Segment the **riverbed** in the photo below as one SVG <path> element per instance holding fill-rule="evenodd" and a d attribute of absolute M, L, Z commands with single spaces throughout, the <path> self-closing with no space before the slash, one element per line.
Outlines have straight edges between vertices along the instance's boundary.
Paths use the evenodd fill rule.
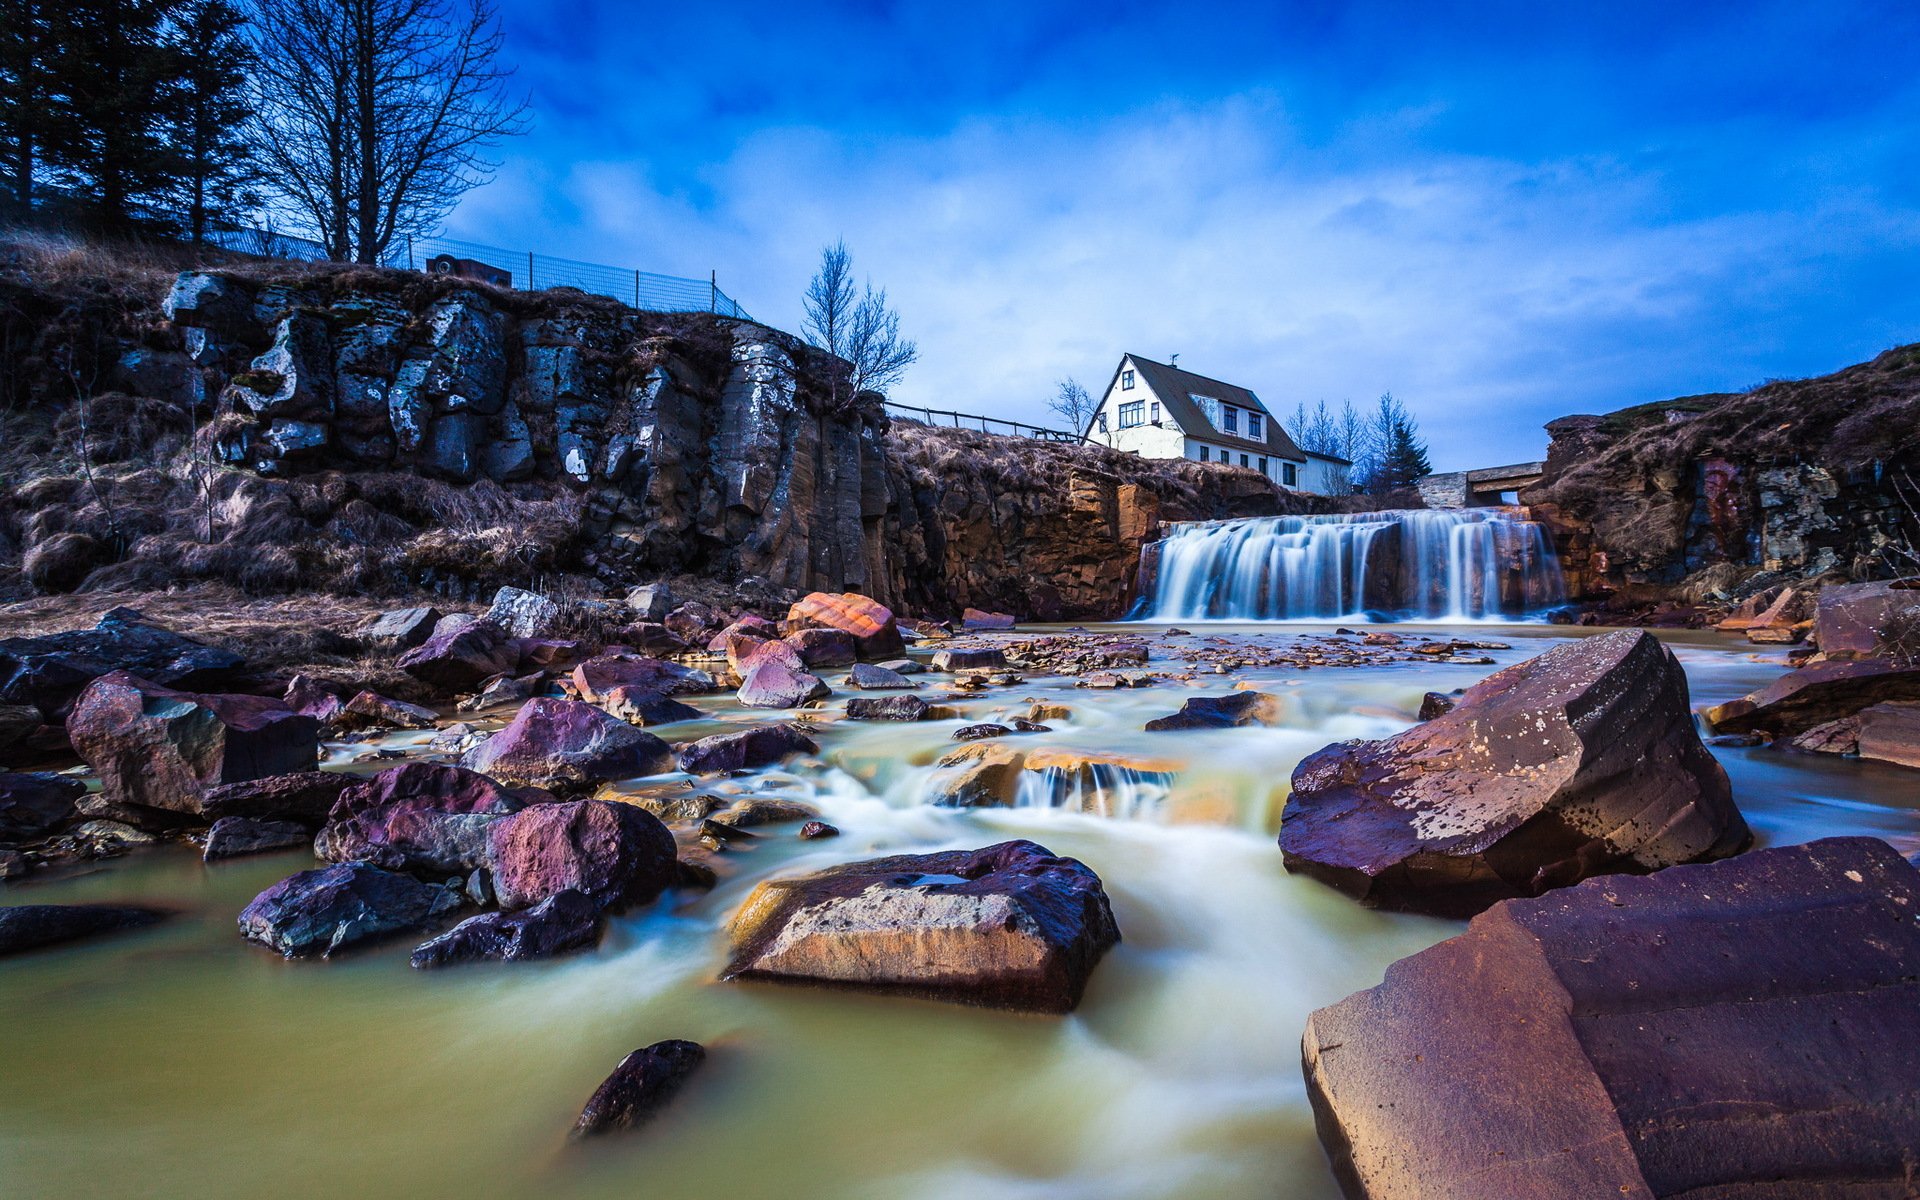
<path fill-rule="evenodd" d="M 161 904 L 182 914 L 154 929 L 0 963 L 0 1193 L 8 1197 L 499 1197 L 836 1200 L 1338 1198 L 1311 1124 L 1297 1045 L 1308 1012 L 1377 982 L 1388 963 L 1460 931 L 1460 922 L 1375 913 L 1283 869 L 1275 836 L 1292 766 L 1331 740 L 1387 735 L 1412 723 L 1424 692 L 1458 689 L 1575 634 L 1564 626 L 1394 626 L 1396 634 L 1445 633 L 1511 643 L 1490 666 L 1406 662 L 1352 669 L 1260 670 L 1138 689 L 1089 691 L 1064 678 L 1035 678 L 964 701 L 962 719 L 909 724 L 821 721 L 821 760 L 734 782 L 750 792 L 806 800 L 843 836 L 803 843 L 786 824 L 724 857 L 722 882 L 616 918 L 598 951 L 554 962 L 419 972 L 407 966 L 408 937 L 330 961 L 288 962 L 239 938 L 233 918 L 262 887 L 313 862 L 305 851 L 205 865 L 185 846 L 139 852 L 63 878 L 0 885 L 0 904 L 119 901 Z M 978 846 L 1022 836 L 1090 864 L 1105 881 L 1124 940 L 1098 968 L 1079 1011 L 1064 1019 L 840 992 L 719 983 L 727 916 L 766 875 L 891 853 Z M 1067 705 L 1073 716 L 1023 743 L 1134 752 L 1176 765 L 1174 778 L 1114 818 L 1035 808 L 955 811 L 920 804 L 936 757 L 960 724 L 1025 713 L 1031 699 Z M 1760 749 L 1716 749 L 1762 846 L 1853 832 L 1885 837 L 1906 855 L 1920 851 L 1920 771 Z M 706 1043 L 711 1059 L 663 1117 L 637 1134 L 592 1146 L 569 1145 L 564 1134 L 586 1097 L 627 1051 L 667 1037 Z M 1714 633 L 1662 633 L 1686 666 L 1696 708 L 1747 693 L 1781 672 L 1785 655 Z M 1143 722 L 1245 678 L 1286 699 L 1280 728 L 1143 734 Z M 678 741 L 767 716 L 701 698 L 717 719 L 658 730 Z M 1329 628 L 1207 625 L 1201 637 L 1291 638 Z M 1155 670 L 1174 669 L 1187 639 L 1129 624 L 1152 640 Z"/>

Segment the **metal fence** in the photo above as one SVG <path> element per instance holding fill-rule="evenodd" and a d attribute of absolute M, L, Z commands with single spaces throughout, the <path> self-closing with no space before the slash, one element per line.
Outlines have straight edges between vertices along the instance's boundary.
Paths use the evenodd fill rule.
<path fill-rule="evenodd" d="M 620 300 L 642 310 L 666 312 L 700 311 L 752 321 L 750 315 L 718 286 L 715 276 L 705 281 L 572 260 L 528 251 L 517 251 L 471 242 L 436 237 L 408 239 L 391 264 L 421 270 L 435 260 L 445 258 L 489 267 L 505 276 L 506 285 L 522 290 L 567 287 Z"/>
<path fill-rule="evenodd" d="M 989 425 L 1007 427 L 1012 436 L 1024 436 L 1038 439 L 1074 443 L 1082 440 L 1078 434 L 1028 424 L 1012 420 L 909 405 L 886 401 L 887 410 L 909 421 L 930 426 L 950 426 L 956 428 L 975 428 L 984 433 L 998 433 Z"/>

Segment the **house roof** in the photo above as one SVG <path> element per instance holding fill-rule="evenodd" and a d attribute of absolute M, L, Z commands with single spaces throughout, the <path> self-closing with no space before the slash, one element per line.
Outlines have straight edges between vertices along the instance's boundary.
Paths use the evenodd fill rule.
<path fill-rule="evenodd" d="M 1257 396 L 1248 389 L 1131 354 L 1125 354 L 1115 376 L 1130 360 L 1183 433 L 1239 450 L 1303 462 L 1307 455 L 1297 446 Z M 1236 407 L 1264 414 L 1264 440 L 1256 440 L 1215 429 L 1191 397 L 1197 393 Z"/>

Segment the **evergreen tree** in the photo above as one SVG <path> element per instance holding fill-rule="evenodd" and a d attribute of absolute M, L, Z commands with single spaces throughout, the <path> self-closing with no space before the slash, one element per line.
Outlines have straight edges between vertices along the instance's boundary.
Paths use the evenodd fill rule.
<path fill-rule="evenodd" d="M 195 243 L 204 242 L 211 226 L 235 220 L 258 202 L 247 190 L 259 177 L 245 133 L 253 112 L 245 90 L 254 55 L 243 33 L 248 19 L 227 0 L 188 0 L 174 16 L 170 47 L 176 64 L 174 93 L 167 107 L 175 161 L 173 165 L 175 202 L 183 214 L 185 234 Z"/>
<path fill-rule="evenodd" d="M 172 110 L 178 91 L 172 78 L 178 59 L 165 42 L 168 21 L 179 0 L 66 0 L 60 52 L 55 58 L 56 101 L 62 101 L 70 127 L 58 150 L 54 178 L 81 197 L 81 213 L 99 231 L 115 233 L 166 227 L 169 223 L 155 212 L 176 183 L 178 160 L 170 139 Z"/>
<path fill-rule="evenodd" d="M 1403 405 L 1389 393 L 1382 395 L 1372 421 L 1368 439 L 1367 468 L 1361 486 L 1368 494 L 1379 496 L 1412 489 L 1419 478 L 1431 473 L 1431 467 L 1424 441 L 1418 435 L 1417 422 Z"/>
<path fill-rule="evenodd" d="M 49 146 L 60 138 L 59 117 L 63 107 L 55 102 L 55 74 L 58 42 L 56 18 L 63 8 L 52 0 L 0 0 L 0 168 L 1 214 L 23 219 L 32 213 L 37 183 L 44 172 Z"/>

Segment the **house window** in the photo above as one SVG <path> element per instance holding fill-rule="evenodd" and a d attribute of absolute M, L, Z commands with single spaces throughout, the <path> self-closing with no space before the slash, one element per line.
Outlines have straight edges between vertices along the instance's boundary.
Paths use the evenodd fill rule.
<path fill-rule="evenodd" d="M 1157 400 L 1150 403 L 1150 423 L 1157 426 L 1161 423 L 1162 419 L 1161 404 Z"/>
<path fill-rule="evenodd" d="M 1243 452 L 1240 456 L 1240 465 L 1244 468 L 1250 466 L 1249 455 Z"/>
<path fill-rule="evenodd" d="M 1298 473 L 1296 464 L 1290 463 L 1282 463 L 1282 482 L 1285 487 L 1298 487 Z"/>
<path fill-rule="evenodd" d="M 1269 475 L 1269 465 L 1268 458 L 1263 456 L 1258 459 L 1258 470 L 1264 475 Z"/>
<path fill-rule="evenodd" d="M 1224 419 L 1223 430 L 1228 433 L 1238 433 L 1238 410 L 1229 406 L 1224 409 Z"/>
<path fill-rule="evenodd" d="M 1209 450 L 1207 446 L 1202 445 L 1197 448 L 1197 453 L 1198 461 L 1203 462 L 1209 461 Z"/>
<path fill-rule="evenodd" d="M 1143 423 L 1144 402 L 1138 401 L 1122 403 L 1119 407 L 1119 427 L 1123 429 L 1137 426 Z"/>
<path fill-rule="evenodd" d="M 1258 414 L 1248 413 L 1247 431 L 1248 437 L 1254 440 L 1261 440 L 1263 436 L 1262 429 L 1262 417 Z"/>
<path fill-rule="evenodd" d="M 1130 390 L 1134 388 L 1135 384 L 1135 372 L 1131 369 L 1127 369 L 1122 372 L 1121 377 L 1121 385 L 1123 390 Z"/>

